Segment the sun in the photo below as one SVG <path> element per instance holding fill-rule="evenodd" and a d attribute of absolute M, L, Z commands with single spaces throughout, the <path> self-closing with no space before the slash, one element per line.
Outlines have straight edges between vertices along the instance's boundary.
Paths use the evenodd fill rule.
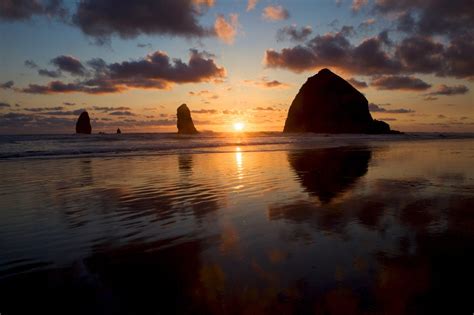
<path fill-rule="evenodd" d="M 244 129 L 245 125 L 243 122 L 235 122 L 233 125 L 234 130 L 238 132 L 242 131 Z"/>

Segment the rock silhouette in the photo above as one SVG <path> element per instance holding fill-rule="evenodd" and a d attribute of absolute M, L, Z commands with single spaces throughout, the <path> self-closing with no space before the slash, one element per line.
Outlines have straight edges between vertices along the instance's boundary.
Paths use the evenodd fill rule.
<path fill-rule="evenodd" d="M 177 108 L 177 123 L 178 133 L 181 134 L 197 134 L 198 132 L 195 127 L 192 119 L 190 110 L 189 109 L 186 104 L 183 104 Z"/>
<path fill-rule="evenodd" d="M 117 134 L 121 134 L 121 131 L 119 127 L 116 132 Z"/>
<path fill-rule="evenodd" d="M 292 103 L 290 107 L 284 129 L 284 132 L 304 132 L 327 133 L 372 133 L 376 134 L 389 133 L 399 133 L 390 130 L 390 126 L 386 122 L 374 120 L 371 115 L 368 108 L 368 102 L 364 95 L 357 90 L 349 83 L 328 69 L 323 69 L 315 75 L 309 78 L 299 91 Z"/>
<path fill-rule="evenodd" d="M 91 134 L 92 128 L 90 123 L 90 119 L 87 111 L 85 111 L 81 113 L 76 123 L 76 133 L 79 134 Z"/>

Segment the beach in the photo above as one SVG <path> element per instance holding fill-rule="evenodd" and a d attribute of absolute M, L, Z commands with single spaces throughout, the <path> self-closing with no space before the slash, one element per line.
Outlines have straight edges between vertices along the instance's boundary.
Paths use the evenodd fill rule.
<path fill-rule="evenodd" d="M 38 313 L 61 314 L 274 314 L 459 314 L 473 311 L 472 287 L 474 277 L 474 137 L 463 135 L 418 134 L 369 136 L 345 135 L 284 135 L 277 133 L 263 133 L 255 135 L 211 134 L 182 137 L 171 135 L 15 136 L 1 136 L 0 163 L 0 314 L 23 314 L 33 306 Z"/>

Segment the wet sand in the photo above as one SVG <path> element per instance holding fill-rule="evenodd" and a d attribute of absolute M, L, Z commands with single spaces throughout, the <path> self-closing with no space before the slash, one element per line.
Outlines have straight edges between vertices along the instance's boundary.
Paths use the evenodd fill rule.
<path fill-rule="evenodd" d="M 286 146 L 262 152 L 234 146 L 229 152 L 197 153 L 188 152 L 153 156 L 92 157 L 57 159 L 24 159 L 1 162 L 0 210 L 0 314 L 44 313 L 53 314 L 275 314 L 471 314 L 474 310 L 474 167 L 474 140 L 382 141 L 329 148 Z"/>

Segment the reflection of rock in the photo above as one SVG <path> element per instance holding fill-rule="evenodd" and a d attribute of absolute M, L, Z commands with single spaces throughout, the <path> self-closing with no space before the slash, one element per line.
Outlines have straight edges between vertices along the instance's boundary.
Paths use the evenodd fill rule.
<path fill-rule="evenodd" d="M 177 108 L 177 123 L 178 133 L 183 134 L 194 134 L 198 133 L 193 123 L 190 110 L 189 109 L 186 104 L 183 104 Z"/>
<path fill-rule="evenodd" d="M 368 107 L 368 102 L 364 95 L 343 79 L 327 69 L 322 69 L 319 73 L 308 79 L 294 99 L 289 110 L 287 119 L 284 128 L 284 132 L 305 132 L 328 133 L 391 133 L 389 125 L 385 122 L 374 120 L 371 116 Z"/>
<path fill-rule="evenodd" d="M 92 128 L 90 123 L 90 119 L 87 111 L 85 111 L 81 113 L 76 123 L 76 133 L 81 134 L 91 134 L 91 132 Z"/>
<path fill-rule="evenodd" d="M 301 183 L 310 193 L 315 195 L 324 203 L 330 202 L 334 197 L 348 189 L 355 183 L 357 179 L 365 175 L 368 169 L 368 164 L 371 158 L 371 151 L 367 149 L 341 148 L 330 148 L 326 149 L 308 150 L 300 152 L 289 152 L 288 157 L 289 163 L 296 173 Z"/>

